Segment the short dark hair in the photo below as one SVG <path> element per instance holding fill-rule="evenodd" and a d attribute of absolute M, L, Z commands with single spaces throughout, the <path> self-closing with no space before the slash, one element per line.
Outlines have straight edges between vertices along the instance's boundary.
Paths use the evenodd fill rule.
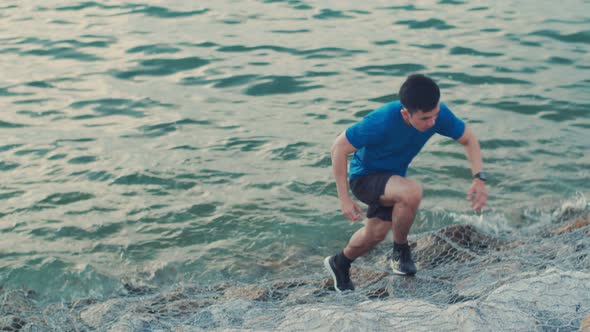
<path fill-rule="evenodd" d="M 428 112 L 434 110 L 438 103 L 440 98 L 440 90 L 437 84 L 430 78 L 421 74 L 412 74 L 406 78 L 406 80 L 400 88 L 399 92 L 401 103 L 406 110 L 412 114 L 419 111 Z"/>

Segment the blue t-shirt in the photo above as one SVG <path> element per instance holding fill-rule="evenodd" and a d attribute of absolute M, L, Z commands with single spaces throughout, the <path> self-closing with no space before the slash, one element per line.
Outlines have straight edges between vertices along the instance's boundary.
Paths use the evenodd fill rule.
<path fill-rule="evenodd" d="M 388 172 L 402 176 L 406 175 L 407 168 L 412 160 L 419 152 L 428 140 L 436 133 L 455 139 L 459 138 L 463 135 L 465 127 L 464 122 L 456 117 L 446 105 L 440 102 L 440 112 L 433 127 L 426 131 L 422 132 L 404 122 L 401 112 L 403 107 L 399 101 L 393 101 L 371 112 L 360 121 L 348 128 L 345 134 L 347 139 L 357 150 L 350 162 L 349 169 L 349 176 L 351 180 L 367 174 L 378 172 Z"/>

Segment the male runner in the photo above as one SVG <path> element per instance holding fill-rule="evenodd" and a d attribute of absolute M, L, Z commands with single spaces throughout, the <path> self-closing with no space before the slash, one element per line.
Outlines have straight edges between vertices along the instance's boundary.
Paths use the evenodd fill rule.
<path fill-rule="evenodd" d="M 365 254 L 385 238 L 389 230 L 393 228 L 393 254 L 391 264 L 394 273 L 404 275 L 414 275 L 417 270 L 411 255 L 407 237 L 422 199 L 422 189 L 419 183 L 405 177 L 408 166 L 427 141 L 436 133 L 452 138 L 464 146 L 473 177 L 467 198 L 476 211 L 480 211 L 487 201 L 486 178 L 483 167 L 479 143 L 473 132 L 440 101 L 440 91 L 438 86 L 431 78 L 418 74 L 408 76 L 399 91 L 400 101 L 391 102 L 371 112 L 360 121 L 346 129 L 335 141 L 332 147 L 332 168 L 335 178 L 341 210 L 346 217 L 353 222 L 362 221 L 363 209 L 349 196 L 349 187 L 356 198 L 368 205 L 364 226 L 355 233 L 343 251 L 324 260 L 324 265 L 334 279 L 335 289 L 339 292 L 355 289 L 350 279 L 350 265 L 356 258 Z M 347 175 L 347 156 L 353 154 Z"/>

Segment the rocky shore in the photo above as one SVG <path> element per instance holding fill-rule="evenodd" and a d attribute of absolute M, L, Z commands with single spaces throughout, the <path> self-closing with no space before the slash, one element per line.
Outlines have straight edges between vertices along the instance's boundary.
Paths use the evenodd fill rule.
<path fill-rule="evenodd" d="M 453 225 L 418 238 L 411 244 L 421 271 L 414 277 L 393 276 L 388 270 L 388 250 L 375 250 L 372 254 L 357 261 L 351 273 L 358 291 L 342 294 L 334 293 L 331 279 L 324 275 L 288 280 L 277 280 L 254 284 L 221 283 L 214 285 L 179 285 L 175 289 L 164 291 L 149 287 L 126 284 L 120 295 L 106 300 L 80 299 L 70 303 L 49 304 L 42 307 L 32 291 L 1 289 L 0 331 L 43 331 L 52 330 L 75 331 L 158 331 L 162 330 L 195 331 L 211 330 L 284 331 L 379 331 L 390 330 L 427 331 L 488 331 L 507 330 L 530 331 L 537 330 L 590 331 L 590 221 L 588 210 L 580 211 L 560 211 L 551 224 L 527 236 L 499 239 L 484 233 L 471 225 Z"/>

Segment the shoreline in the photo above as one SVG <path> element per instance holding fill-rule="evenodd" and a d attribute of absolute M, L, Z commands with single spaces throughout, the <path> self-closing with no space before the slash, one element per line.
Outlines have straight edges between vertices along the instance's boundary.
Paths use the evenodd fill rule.
<path fill-rule="evenodd" d="M 527 330 L 542 326 L 565 324 L 571 328 L 581 328 L 590 308 L 590 258 L 585 248 L 590 247 L 590 223 L 589 210 L 579 211 L 565 210 L 555 217 L 555 223 L 538 231 L 535 237 L 503 241 L 483 233 L 473 226 L 464 224 L 451 225 L 416 239 L 412 244 L 420 269 L 415 277 L 396 276 L 387 270 L 388 255 L 377 249 L 354 265 L 350 275 L 357 286 L 356 292 L 338 294 L 333 291 L 332 280 L 327 275 L 315 275 L 308 278 L 274 280 L 253 284 L 226 282 L 210 285 L 184 284 L 167 291 L 149 287 L 126 284 L 123 294 L 100 301 L 90 298 L 38 307 L 34 292 L 1 289 L 4 303 L 0 328 L 19 330 L 54 328 L 68 330 L 102 329 L 132 331 L 156 330 L 170 328 L 190 331 L 235 329 L 242 330 L 381 330 L 400 326 L 417 330 L 452 330 L 466 327 L 470 330 L 516 329 Z"/>

